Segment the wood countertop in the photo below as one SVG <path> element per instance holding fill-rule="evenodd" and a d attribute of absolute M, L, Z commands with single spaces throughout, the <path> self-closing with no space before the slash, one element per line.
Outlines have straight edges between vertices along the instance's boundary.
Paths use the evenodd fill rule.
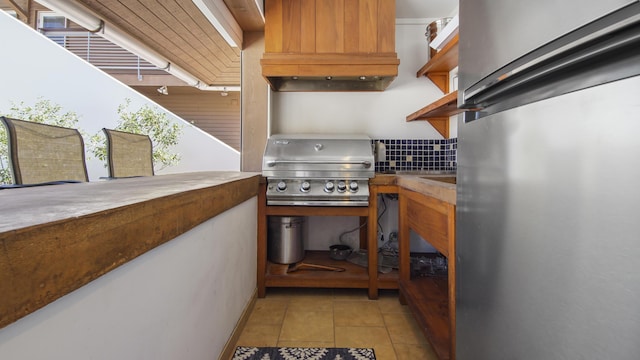
<path fill-rule="evenodd" d="M 226 172 L 199 172 L 110 180 L 82 183 L 0 190 L 0 295 L 0 328 L 7 325 L 144 253 L 180 235 L 213 217 L 257 195 L 260 175 L 256 173 Z"/>
<path fill-rule="evenodd" d="M 5 232 L 54 222 L 74 219 L 80 217 L 176 194 L 225 184 L 235 181 L 255 177 L 258 173 L 226 172 L 200 172 L 196 173 L 188 173 L 129 178 L 82 183 L 78 183 L 21 188 L 0 190 L 0 240 Z"/>
<path fill-rule="evenodd" d="M 427 174 L 417 173 L 415 174 L 376 174 L 375 178 L 370 180 L 370 184 L 379 186 L 386 185 L 394 185 L 426 195 L 427 195 L 454 205 L 456 204 L 456 184 L 448 182 L 455 178 L 455 174 Z"/>

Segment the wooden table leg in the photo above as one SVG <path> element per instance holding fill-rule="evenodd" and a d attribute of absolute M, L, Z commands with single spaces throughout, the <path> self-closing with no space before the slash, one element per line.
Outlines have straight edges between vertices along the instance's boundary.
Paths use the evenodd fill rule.
<path fill-rule="evenodd" d="M 398 244 L 399 246 L 399 278 L 400 282 L 406 281 L 410 281 L 410 232 L 409 225 L 407 221 L 407 211 L 405 203 L 406 201 L 406 196 L 400 190 L 398 199 L 399 219 Z M 400 291 L 400 297 L 399 299 L 401 304 L 405 305 L 408 303 Z"/>
<path fill-rule="evenodd" d="M 367 238 L 368 244 L 368 268 L 369 284 L 368 293 L 369 299 L 378 299 L 378 255 L 377 232 L 377 214 L 378 194 L 376 186 L 370 186 L 369 208 L 368 225 L 368 234 Z"/>
<path fill-rule="evenodd" d="M 257 296 L 263 299 L 266 295 L 266 291 L 265 280 L 267 268 L 267 234 L 268 230 L 267 227 L 266 204 L 266 184 L 261 184 L 258 194 L 258 209 L 257 232 Z"/>

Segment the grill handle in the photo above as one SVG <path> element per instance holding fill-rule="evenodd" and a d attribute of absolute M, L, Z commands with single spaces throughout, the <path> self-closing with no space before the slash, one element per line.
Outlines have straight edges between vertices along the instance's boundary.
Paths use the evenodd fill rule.
<path fill-rule="evenodd" d="M 338 160 L 334 161 L 312 160 L 273 160 L 265 162 L 268 167 L 273 167 L 279 164 L 306 164 L 317 165 L 321 164 L 336 165 L 361 165 L 365 168 L 370 168 L 372 163 L 369 161 L 340 161 Z"/>

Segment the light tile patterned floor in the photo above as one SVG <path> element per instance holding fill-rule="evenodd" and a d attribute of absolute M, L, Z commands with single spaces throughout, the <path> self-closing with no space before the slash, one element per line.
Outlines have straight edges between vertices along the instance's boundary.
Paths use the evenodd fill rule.
<path fill-rule="evenodd" d="M 268 289 L 266 297 L 258 300 L 236 345 L 241 346 L 260 346 L 317 347 L 371 347 L 375 349 L 377 360 L 433 360 L 437 359 L 432 349 L 425 339 L 407 307 L 399 304 L 397 291 L 381 291 L 379 300 L 369 300 L 365 289 L 310 289 L 290 288 L 288 289 Z"/>

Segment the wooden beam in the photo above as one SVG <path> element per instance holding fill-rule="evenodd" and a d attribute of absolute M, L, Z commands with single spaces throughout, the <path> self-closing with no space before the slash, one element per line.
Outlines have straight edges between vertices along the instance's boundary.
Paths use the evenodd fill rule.
<path fill-rule="evenodd" d="M 230 45 L 243 49 L 243 30 L 237 22 L 223 1 L 224 0 L 193 0 L 193 2 L 200 10 L 221 35 Z"/>
<path fill-rule="evenodd" d="M 224 2 L 244 32 L 264 31 L 265 21 L 264 22 L 263 8 L 261 7 L 262 1 L 250 0 L 224 0 Z"/>
<path fill-rule="evenodd" d="M 25 22 L 27 22 L 29 17 L 28 15 L 29 5 L 30 1 L 27 2 L 27 9 L 24 9 L 20 6 L 13 0 L 7 0 L 10 6 L 15 10 L 18 15 L 19 18 Z"/>
<path fill-rule="evenodd" d="M 269 89 L 267 84 L 262 77 L 260 63 L 260 58 L 264 52 L 265 46 L 264 32 L 248 32 L 245 37 L 246 47 L 243 51 L 242 71 L 243 77 L 241 93 L 241 118 L 242 124 L 241 128 L 242 134 L 241 149 L 241 165 L 242 171 L 262 172 L 262 159 L 268 136 L 268 103 Z"/>

